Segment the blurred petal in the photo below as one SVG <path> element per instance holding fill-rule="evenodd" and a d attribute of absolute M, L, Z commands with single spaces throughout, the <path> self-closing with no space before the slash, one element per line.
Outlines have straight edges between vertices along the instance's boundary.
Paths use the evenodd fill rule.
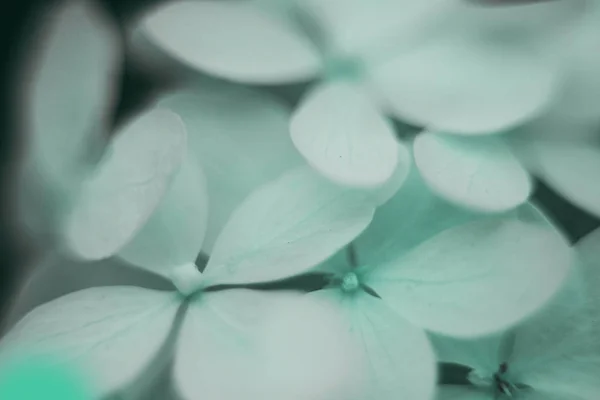
<path fill-rule="evenodd" d="M 371 221 L 375 206 L 369 196 L 362 191 L 336 186 L 307 167 L 300 167 L 257 189 L 235 210 L 218 239 L 205 271 L 205 277 L 212 283 L 247 283 L 281 279 L 305 272 L 332 255 L 362 232 Z"/>
<path fill-rule="evenodd" d="M 35 266 L 33 270 L 13 297 L 9 312 L 5 319 L 6 325 L 11 326 L 36 307 L 65 295 L 84 289 L 105 286 L 136 286 L 150 289 L 165 290 L 174 289 L 170 282 L 156 275 L 131 266 L 117 259 L 112 258 L 94 262 L 83 262 L 75 261 L 59 255 L 55 255 L 43 260 Z"/>
<path fill-rule="evenodd" d="M 429 42 L 384 64 L 372 71 L 372 78 L 388 101 L 392 112 L 400 118 L 416 125 L 424 126 L 430 130 L 472 134 L 492 133 L 514 126 L 534 117 L 548 104 L 555 89 L 557 73 L 552 63 L 530 51 L 516 46 L 501 46 L 488 43 L 482 38 L 475 39 L 466 35 L 447 35 L 440 39 Z"/>
<path fill-rule="evenodd" d="M 600 146 L 593 143 L 543 140 L 539 140 L 531 144 L 534 154 L 534 169 L 544 181 L 561 193 L 564 197 L 578 206 L 600 217 L 600 186 L 596 183 L 598 179 L 597 174 L 600 169 Z"/>
<path fill-rule="evenodd" d="M 361 351 L 362 360 L 365 370 L 361 382 L 363 386 L 361 391 L 348 398 L 353 399 L 376 399 L 389 400 L 402 398 L 411 399 L 431 399 L 435 390 L 436 374 L 435 357 L 431 346 L 423 330 L 410 324 L 391 310 L 380 300 L 365 293 L 360 293 L 351 299 L 337 290 L 324 290 L 310 295 L 330 300 L 347 319 L 347 329 L 353 336 Z"/>
<path fill-rule="evenodd" d="M 468 221 L 478 216 L 465 209 L 455 207 L 440 198 L 430 191 L 421 178 L 417 169 L 413 168 L 404 184 L 400 189 L 386 204 L 377 208 L 373 220 L 366 229 L 353 243 L 355 247 L 359 264 L 375 266 L 400 256 L 431 237 L 449 228 Z"/>
<path fill-rule="evenodd" d="M 208 197 L 205 178 L 202 171 L 195 161 L 192 155 L 189 151 L 187 156 L 157 209 L 153 213 L 150 219 L 126 246 L 119 252 L 119 256 L 131 263 L 164 276 L 169 274 L 172 269 L 181 265 L 195 261 L 199 254 L 206 229 L 208 214 Z"/>
<path fill-rule="evenodd" d="M 358 87 L 345 83 L 330 83 L 319 86 L 309 94 L 293 115 L 290 127 L 292 139 L 296 147 L 313 167 L 332 180 L 345 185 L 360 187 L 372 187 L 381 185 L 390 179 L 398 163 L 400 142 L 395 138 L 393 127 Z"/>
<path fill-rule="evenodd" d="M 206 234 L 203 247 L 203 252 L 210 253 L 217 237 L 233 211 L 249 193 L 259 186 L 276 178 L 290 168 L 303 164 L 303 160 L 294 147 L 289 136 L 288 129 L 290 109 L 279 100 L 262 92 L 224 83 L 207 80 L 188 90 L 175 92 L 162 100 L 159 104 L 173 110 L 181 116 L 187 128 L 190 149 L 205 173 L 208 187 L 210 209 Z"/>
<path fill-rule="evenodd" d="M 158 205 L 167 189 L 172 175 L 180 165 L 185 153 L 186 143 L 186 132 L 180 118 L 172 112 L 162 109 L 153 109 L 137 118 L 126 126 L 115 136 L 98 168 L 84 183 L 79 197 L 74 204 L 66 223 L 64 235 L 67 249 L 77 257 L 90 260 L 106 258 L 114 254 L 131 239 L 147 220 Z"/>
<path fill-rule="evenodd" d="M 315 75 L 320 69 L 319 57 L 309 40 L 283 20 L 260 9 L 254 2 L 231 1 L 227 2 L 211 1 L 177 1 L 162 6 L 148 16 L 143 24 L 150 38 L 173 56 L 194 67 L 220 77 L 246 83 L 280 83 L 307 80 Z"/>
<path fill-rule="evenodd" d="M 494 398 L 493 393 L 475 388 L 474 387 L 464 386 L 443 385 L 439 387 L 437 396 L 435 400 L 493 400 Z"/>
<path fill-rule="evenodd" d="M 337 383 L 345 382 L 346 373 L 340 371 L 329 371 L 329 376 L 317 376 L 317 371 L 324 371 L 317 351 L 329 349 L 327 365 L 340 368 L 348 367 L 351 372 L 353 364 L 344 366 L 342 362 L 350 359 L 341 357 L 348 347 L 341 341 L 335 341 L 343 332 L 331 312 L 298 293 L 282 292 L 263 292 L 243 290 L 209 293 L 191 303 L 180 334 L 175 360 L 174 381 L 179 392 L 185 399 L 206 398 L 229 400 L 242 398 L 276 400 L 284 393 L 292 398 L 317 399 L 316 395 L 323 395 L 317 388 L 333 391 L 335 381 L 334 374 L 339 373 Z M 292 331 L 292 316 L 299 319 L 293 325 L 300 328 L 300 321 L 308 323 L 296 331 Z M 313 381 L 317 387 L 306 387 L 306 383 L 311 376 L 321 380 Z M 310 339 L 314 340 L 314 347 L 309 347 Z"/>
<path fill-rule="evenodd" d="M 168 336 L 179 302 L 172 293 L 123 286 L 108 288 L 92 288 L 73 293 L 38 307 L 17 324 L 0 342 L 4 355 L 42 356 L 59 357 L 63 362 L 80 367 L 94 379 L 93 383 L 97 397 L 109 394 L 135 380 L 154 356 Z"/>
<path fill-rule="evenodd" d="M 478 211 L 497 212 L 511 209 L 525 202 L 532 192 L 532 182 L 527 172 L 512 153 L 510 148 L 501 138 L 489 136 L 468 138 L 457 136 L 432 133 L 424 133 L 415 138 L 414 149 L 415 162 L 424 179 L 430 187 L 448 200 Z"/>
<path fill-rule="evenodd" d="M 31 161 L 35 164 L 36 172 L 41 174 L 50 184 L 63 190 L 73 189 L 87 169 L 95 163 L 98 152 L 103 148 L 112 98 L 116 89 L 115 80 L 120 61 L 118 34 L 116 28 L 99 7 L 95 6 L 91 1 L 69 1 L 50 16 L 50 20 L 36 47 L 39 51 L 32 66 L 31 75 L 25 81 L 30 85 L 25 88 L 24 120 L 31 135 Z"/>
<path fill-rule="evenodd" d="M 364 279 L 391 307 L 414 324 L 439 333 L 461 337 L 475 336 L 489 334 L 515 324 L 541 307 L 560 287 L 572 265 L 573 257 L 567 241 L 531 206 L 527 206 L 516 215 L 499 218 L 482 219 L 443 231 L 420 245 L 407 254 L 375 268 L 368 272 Z"/>

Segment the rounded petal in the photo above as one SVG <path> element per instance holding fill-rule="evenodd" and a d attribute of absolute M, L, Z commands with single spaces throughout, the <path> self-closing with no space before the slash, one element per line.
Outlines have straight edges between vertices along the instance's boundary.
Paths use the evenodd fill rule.
<path fill-rule="evenodd" d="M 330 391 L 336 388 L 334 375 L 338 376 L 337 383 L 344 382 L 347 375 L 340 370 L 328 371 L 330 376 L 318 376 L 318 371 L 324 372 L 318 350 L 330 349 L 328 360 L 322 361 L 330 366 L 343 369 L 343 354 L 347 347 L 337 340 L 344 334 L 331 311 L 298 293 L 284 292 L 263 292 L 244 290 L 232 290 L 224 292 L 209 293 L 191 303 L 182 327 L 176 351 L 174 370 L 174 383 L 180 394 L 188 400 L 202 397 L 227 400 L 242 398 L 276 400 L 284 393 L 293 398 L 320 399 L 318 388 Z M 308 378 L 316 386 L 307 387 Z M 307 324 L 300 328 L 300 319 Z M 315 346 L 311 348 L 309 344 L 312 339 Z M 292 326 L 300 329 L 292 331 Z M 314 382 L 311 378 L 321 379 Z"/>
<path fill-rule="evenodd" d="M 400 142 L 395 138 L 392 126 L 360 89 L 354 85 L 343 83 L 326 83 L 313 90 L 301 104 L 292 117 L 290 128 L 292 139 L 296 147 L 312 166 L 324 175 L 336 182 L 350 186 L 363 187 L 373 187 L 381 185 L 390 179 L 397 165 Z"/>
<path fill-rule="evenodd" d="M 99 398 L 123 387 L 134 381 L 151 361 L 167 338 L 179 304 L 177 299 L 171 292 L 162 292 L 132 287 L 105 287 L 88 289 L 73 293 L 40 306 L 30 313 L 13 328 L 0 342 L 0 348 L 4 356 L 43 357 L 53 357 L 70 366 L 75 365 L 91 377 L 95 398 Z"/>
<path fill-rule="evenodd" d="M 51 185 L 67 190 L 78 184 L 83 175 L 97 160 L 97 155 L 103 148 L 107 126 L 110 122 L 108 113 L 116 86 L 116 76 L 120 60 L 120 46 L 116 27 L 99 8 L 89 1 L 69 1 L 50 16 L 48 24 L 36 47 L 39 51 L 30 67 L 29 76 L 22 81 L 29 83 L 24 92 L 24 121 L 30 133 L 30 157 L 36 168 Z"/>
<path fill-rule="evenodd" d="M 209 197 L 210 209 L 206 234 L 202 250 L 210 255 L 217 237 L 233 211 L 249 193 L 259 186 L 276 178 L 288 169 L 303 164 L 302 158 L 295 149 L 289 136 L 288 129 L 290 111 L 288 106 L 277 99 L 262 92 L 206 79 L 190 89 L 173 93 L 160 101 L 160 105 L 171 109 L 182 117 L 187 130 L 190 149 L 206 175 Z"/>
<path fill-rule="evenodd" d="M 567 199 L 587 211 L 600 217 L 600 187 L 597 183 L 597 171 L 600 171 L 600 146 L 584 142 L 572 142 L 564 141 L 540 140 L 532 143 L 533 155 L 535 159 L 534 171 L 547 183 L 558 191 Z"/>
<path fill-rule="evenodd" d="M 532 182 L 527 171 L 522 167 L 518 159 L 512 154 L 511 149 L 500 137 L 492 136 L 467 138 L 459 136 L 431 133 L 423 133 L 414 140 L 414 152 L 415 162 L 423 178 L 432 189 L 448 200 L 478 211 L 497 212 L 509 210 L 525 202 L 532 192 Z"/>
<path fill-rule="evenodd" d="M 553 63 L 529 50 L 516 47 L 495 45 L 469 37 L 449 35 L 441 39 L 431 41 L 372 70 L 372 79 L 387 100 L 392 112 L 400 118 L 416 125 L 424 126 L 431 130 L 470 134 L 493 133 L 519 124 L 537 115 L 547 106 L 556 87 L 557 73 Z"/>
<path fill-rule="evenodd" d="M 143 114 L 122 129 L 112 141 L 96 171 L 86 179 L 65 223 L 65 243 L 67 250 L 77 257 L 89 260 L 106 258 L 114 254 L 131 239 L 147 220 L 158 205 L 167 188 L 172 175 L 180 165 L 185 153 L 186 139 L 186 131 L 180 118 L 171 111 L 157 108 Z"/>
<path fill-rule="evenodd" d="M 567 240 L 553 227 L 548 224 L 533 206 L 527 206 L 515 213 L 502 217 L 481 219 L 446 230 L 426 241 L 408 253 L 373 269 L 366 275 L 365 282 L 375 290 L 387 304 L 414 324 L 435 332 L 460 337 L 478 336 L 492 333 L 512 326 L 539 309 L 559 290 L 575 261 Z"/>
<path fill-rule="evenodd" d="M 147 16 L 143 23 L 148 36 L 170 54 L 191 66 L 223 78 L 246 83 L 280 83 L 307 80 L 315 75 L 320 69 L 320 59 L 309 40 L 283 20 L 262 10 L 254 2 L 232 1 L 228 2 L 212 1 L 178 1 L 161 6 Z"/>
<path fill-rule="evenodd" d="M 207 223 L 208 213 L 208 197 L 205 178 L 201 169 L 196 163 L 192 154 L 189 151 L 187 156 L 162 200 L 160 204 L 146 223 L 134 237 L 118 254 L 122 258 L 133 264 L 164 276 L 168 275 L 172 269 L 184 264 L 195 262 L 201 249 Z"/>
<path fill-rule="evenodd" d="M 371 221 L 375 206 L 367 193 L 334 185 L 307 167 L 300 167 L 283 175 L 278 179 L 260 187 L 246 198 L 234 212 L 217 240 L 205 271 L 205 278 L 213 284 L 247 283 L 281 279 L 305 272 L 331 256 L 361 233 Z"/>
<path fill-rule="evenodd" d="M 350 299 L 337 290 L 326 290 L 310 294 L 328 300 L 338 307 L 341 314 L 346 317 L 347 331 L 351 333 L 356 344 L 359 348 L 364 370 L 361 381 L 361 389 L 348 399 L 376 399 L 389 400 L 402 398 L 413 399 L 431 399 L 435 391 L 435 386 L 437 369 L 433 350 L 424 331 L 400 317 L 380 300 L 365 293 L 364 292 Z"/>

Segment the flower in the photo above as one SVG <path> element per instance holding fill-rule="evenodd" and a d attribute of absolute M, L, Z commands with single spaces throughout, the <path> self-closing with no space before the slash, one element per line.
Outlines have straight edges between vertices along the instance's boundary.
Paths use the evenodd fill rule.
<path fill-rule="evenodd" d="M 515 324 L 544 305 L 559 288 L 572 264 L 571 250 L 567 242 L 540 210 L 530 203 L 502 216 L 487 217 L 460 210 L 436 198 L 414 172 L 409 180 L 390 202 L 377 209 L 373 222 L 353 243 L 356 265 L 352 265 L 340 254 L 327 261 L 322 268 L 333 273 L 332 286 L 307 295 L 317 297 L 338 308 L 363 355 L 367 369 L 364 375 L 367 393 L 357 394 L 356 398 L 393 398 L 429 399 L 435 391 L 435 359 L 424 330 L 462 337 L 472 337 L 500 330 Z"/>
<path fill-rule="evenodd" d="M 424 18 L 438 9 L 439 1 L 379 1 L 375 4 L 358 1 L 303 1 L 237 1 L 225 3 L 214 1 L 181 1 L 168 3 L 149 13 L 142 21 L 142 27 L 150 39 L 168 53 L 191 66 L 220 77 L 243 83 L 277 84 L 298 82 L 320 76 L 321 80 L 308 93 L 295 111 L 290 126 L 292 139 L 297 148 L 313 167 L 334 181 L 356 187 L 377 187 L 390 179 L 396 169 L 401 168 L 406 172 L 409 161 L 405 145 L 395 138 L 393 126 L 385 116 L 387 107 L 381 100 L 381 93 L 388 91 L 388 85 L 373 85 L 372 71 L 407 46 Z"/>
<path fill-rule="evenodd" d="M 600 231 L 595 231 L 576 246 L 581 261 L 557 296 L 536 314 L 513 329 L 498 335 L 479 338 L 470 341 L 458 340 L 441 336 L 433 337 L 441 361 L 461 364 L 472 368 L 468 378 L 473 386 L 441 386 L 439 399 L 471 398 L 476 399 L 514 398 L 523 399 L 566 399 L 591 400 L 596 398 L 599 388 L 597 376 L 600 371 L 600 349 L 597 342 L 598 326 L 598 304 L 595 292 L 598 280 L 598 240 Z"/>

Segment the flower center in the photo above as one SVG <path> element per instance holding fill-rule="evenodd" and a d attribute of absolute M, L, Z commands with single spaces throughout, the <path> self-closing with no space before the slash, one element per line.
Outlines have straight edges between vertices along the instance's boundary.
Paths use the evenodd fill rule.
<path fill-rule="evenodd" d="M 181 294 L 186 297 L 202 289 L 203 285 L 203 278 L 202 274 L 194 263 L 188 263 L 177 267 L 170 273 L 171 280 L 174 285 Z"/>
<path fill-rule="evenodd" d="M 346 57 L 331 57 L 325 64 L 325 75 L 328 80 L 359 80 L 363 76 L 364 66 L 362 62 L 356 58 Z"/>
<path fill-rule="evenodd" d="M 341 287 L 344 292 L 348 292 L 348 293 L 357 291 L 360 287 L 360 282 L 358 276 L 353 272 L 347 272 L 342 278 Z"/>

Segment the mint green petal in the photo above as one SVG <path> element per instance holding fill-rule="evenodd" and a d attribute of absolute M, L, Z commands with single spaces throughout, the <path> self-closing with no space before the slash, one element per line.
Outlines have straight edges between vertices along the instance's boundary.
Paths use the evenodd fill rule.
<path fill-rule="evenodd" d="M 167 189 L 172 175 L 180 165 L 186 150 L 186 131 L 180 118 L 172 112 L 164 109 L 156 108 L 142 114 L 120 130 L 113 139 L 97 169 L 87 177 L 65 223 L 64 232 L 65 248 L 76 257 L 89 260 L 106 258 L 114 254 L 129 241 L 148 219 L 161 200 Z"/>
<path fill-rule="evenodd" d="M 361 381 L 361 390 L 348 398 L 353 400 L 366 399 L 375 399 L 390 400 L 402 398 L 420 400 L 427 400 L 432 398 L 435 391 L 436 371 L 435 355 L 424 331 L 412 325 L 395 313 L 380 300 L 364 293 L 360 294 L 353 298 L 339 296 L 340 291 L 326 290 L 311 295 L 328 299 L 339 308 L 341 313 L 347 320 L 347 327 L 361 351 L 361 360 L 364 370 Z"/>
<path fill-rule="evenodd" d="M 305 272 L 325 260 L 351 241 L 367 227 L 373 216 L 375 206 L 369 196 L 362 191 L 350 189 L 335 185 L 308 167 L 300 167 L 284 174 L 279 178 L 260 187 L 248 196 L 234 212 L 217 240 L 205 271 L 205 277 L 210 284 L 223 283 L 248 283 L 281 279 Z"/>
<path fill-rule="evenodd" d="M 427 127 L 431 130 L 453 132 L 465 134 L 483 134 L 496 132 L 519 124 L 539 114 L 549 102 L 556 86 L 557 74 L 554 63 L 527 48 L 490 42 L 477 34 L 445 32 L 442 36 L 431 40 L 403 54 L 371 71 L 372 79 L 389 102 L 392 112 L 400 118 L 413 124 Z"/>
<path fill-rule="evenodd" d="M 494 400 L 493 394 L 490 392 L 478 389 L 471 387 L 463 386 L 443 385 L 439 386 L 437 396 L 434 398 L 437 400 Z"/>
<path fill-rule="evenodd" d="M 94 398 L 101 397 L 121 388 L 135 380 L 153 358 L 167 337 L 179 303 L 175 296 L 171 293 L 124 286 L 84 289 L 49 302 L 35 309 L 10 330 L 0 343 L 0 349 L 3 357 L 19 356 L 34 357 L 58 357 L 61 362 L 73 367 L 79 368 L 92 378 Z"/>
<path fill-rule="evenodd" d="M 511 209 L 525 202 L 532 192 L 532 182 L 528 173 L 512 153 L 510 147 L 499 136 L 469 137 L 430 132 L 419 135 L 414 142 L 414 152 L 415 162 L 424 179 L 432 189 L 448 200 L 476 211 L 499 212 Z"/>
<path fill-rule="evenodd" d="M 24 360 L 16 359 L 9 362 L 4 360 L 0 369 L 0 398 L 8 400 L 38 400 L 42 398 L 68 400 L 93 400 L 87 376 L 83 373 L 67 366 L 56 365 L 54 359 L 47 359 L 41 358 L 37 360 Z"/>
<path fill-rule="evenodd" d="M 326 321 L 325 317 L 332 314 L 315 314 L 315 306 L 301 306 L 303 295 L 291 292 L 266 292 L 236 289 L 227 291 L 207 293 L 191 302 L 181 329 L 175 353 L 173 376 L 176 391 L 185 399 L 204 398 L 230 400 L 243 398 L 273 400 L 278 400 L 286 384 L 290 384 L 288 395 L 300 394 L 295 390 L 311 390 L 300 386 L 308 381 L 295 381 L 300 378 L 289 375 L 292 371 L 307 375 L 310 371 L 303 370 L 295 363 L 299 362 L 310 367 L 310 360 L 294 354 L 294 345 L 307 348 L 310 331 L 292 333 L 287 331 L 285 321 L 278 322 L 273 319 L 286 314 L 290 316 L 298 310 L 298 318 L 305 318 L 308 325 Z M 321 338 L 313 336 L 319 340 L 327 340 L 317 345 L 331 344 L 335 346 L 334 337 Z M 334 359 L 330 365 L 340 365 Z M 318 358 L 313 358 L 313 364 L 318 363 Z M 331 323 L 324 327 L 335 328 Z M 334 328 L 332 335 L 339 331 Z M 328 333 L 322 328 L 321 333 Z"/>
<path fill-rule="evenodd" d="M 257 2 L 235 0 L 230 2 L 208 1 L 181 1 L 167 4 L 159 7 L 146 16 L 143 23 L 148 37 L 174 57 L 193 67 L 220 77 L 246 83 L 280 83 L 307 80 L 317 74 L 320 68 L 319 56 L 311 42 L 284 19 L 259 7 Z"/>
<path fill-rule="evenodd" d="M 181 265 L 194 262 L 200 252 L 206 228 L 208 215 L 208 196 L 205 177 L 201 169 L 196 162 L 190 151 L 176 175 L 157 209 L 153 213 L 150 219 L 126 246 L 119 252 L 119 256 L 131 263 L 162 275 L 167 275 L 175 268 Z"/>
<path fill-rule="evenodd" d="M 597 179 L 596 172 L 600 170 L 600 145 L 583 141 L 565 141 L 539 140 L 531 144 L 533 152 L 534 162 L 534 171 L 547 183 L 576 205 L 600 217 L 600 186 L 595 183 Z"/>
<path fill-rule="evenodd" d="M 495 218 L 484 218 L 448 229 L 434 236 L 406 254 L 372 269 L 364 281 L 377 292 L 385 302 L 414 324 L 438 333 L 462 337 L 485 335 L 510 327 L 539 309 L 560 287 L 573 263 L 573 254 L 566 239 L 553 227 L 530 210 L 533 206 L 527 205 L 522 212 Z"/>
<path fill-rule="evenodd" d="M 328 52 L 334 55 L 352 55 L 375 60 L 382 55 L 386 55 L 415 36 L 424 23 L 432 18 L 436 12 L 442 11 L 444 0 L 424 0 L 420 1 L 402 0 L 379 0 L 375 2 L 367 2 L 360 0 L 303 0 L 300 4 L 317 22 L 323 31 Z"/>
<path fill-rule="evenodd" d="M 116 25 L 108 19 L 103 10 L 89 2 L 75 2 L 71 1 L 50 13 L 44 27 L 30 49 L 36 51 L 32 65 L 26 67 L 31 70 L 22 78 L 27 85 L 24 89 L 24 121 L 29 137 L 27 156 L 38 174 L 51 185 L 63 191 L 62 195 L 70 195 L 69 190 L 75 190 L 84 173 L 93 165 L 98 153 L 102 150 L 110 119 L 108 113 L 116 86 L 114 79 L 117 74 L 120 61 L 120 50 Z"/>
<path fill-rule="evenodd" d="M 159 104 L 173 110 L 181 116 L 187 128 L 190 149 L 203 170 L 207 180 L 210 209 L 203 251 L 210 254 L 216 239 L 233 211 L 249 193 L 259 186 L 276 178 L 288 169 L 304 164 L 302 158 L 294 147 L 288 131 L 290 108 L 280 100 L 263 92 L 233 85 L 206 79 L 199 82 L 193 87 L 186 90 L 174 92 L 161 100 Z"/>
<path fill-rule="evenodd" d="M 395 137 L 392 125 L 373 103 L 359 86 L 349 83 L 333 82 L 320 84 L 309 93 L 292 116 L 290 128 L 292 140 L 299 151 L 313 167 L 325 176 L 338 183 L 354 187 L 364 187 L 371 188 L 380 186 L 390 179 L 398 164 L 401 144 Z M 407 160 L 400 160 L 404 165 L 408 168 Z"/>
<path fill-rule="evenodd" d="M 476 214 L 454 206 L 435 195 L 425 184 L 416 168 L 412 168 L 406 180 L 402 186 L 387 203 L 377 209 L 372 222 L 368 227 L 354 242 L 360 264 L 374 267 L 391 259 L 397 258 L 422 242 L 443 231 L 458 224 L 466 222 L 474 218 Z"/>

